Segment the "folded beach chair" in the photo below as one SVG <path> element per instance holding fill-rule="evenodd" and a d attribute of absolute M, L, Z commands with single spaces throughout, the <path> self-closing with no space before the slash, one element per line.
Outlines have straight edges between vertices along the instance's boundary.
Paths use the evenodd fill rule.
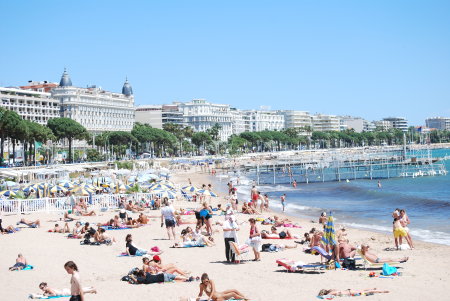
<path fill-rule="evenodd" d="M 231 250 L 231 251 L 235 256 L 237 262 L 244 261 L 242 260 L 247 260 L 249 254 L 251 249 L 247 244 L 239 245 L 236 243 L 231 241 L 229 242 Z"/>
<path fill-rule="evenodd" d="M 365 270 L 367 270 L 367 268 L 382 268 L 384 264 L 384 262 L 382 263 L 373 263 L 368 260 L 362 252 L 358 247 L 357 251 L 358 253 L 361 257 L 363 261 L 363 265 Z M 398 266 L 401 262 L 388 262 L 389 265 L 394 266 Z"/>
<path fill-rule="evenodd" d="M 332 256 L 332 255 L 327 252 L 327 251 L 322 248 L 318 246 L 313 246 L 315 247 L 311 248 L 311 251 L 316 251 L 318 253 L 323 257 L 328 260 L 331 260 Z"/>
<path fill-rule="evenodd" d="M 280 266 L 282 266 L 288 270 L 288 272 L 302 272 L 306 269 L 312 269 L 314 270 L 322 268 L 322 269 L 326 268 L 326 265 L 322 264 L 306 264 L 302 262 L 298 261 L 295 261 L 287 259 L 279 259 L 275 262 Z"/>

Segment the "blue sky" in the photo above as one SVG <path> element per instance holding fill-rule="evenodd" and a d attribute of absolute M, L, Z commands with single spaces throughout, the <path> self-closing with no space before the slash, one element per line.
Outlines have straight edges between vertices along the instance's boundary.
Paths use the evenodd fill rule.
<path fill-rule="evenodd" d="M 450 116 L 450 1 L 301 1 L 199 1 L 191 0 L 169 1 L 0 1 L 0 37 L 0 86 L 19 86 L 31 80 L 58 81 L 66 66 L 75 86 L 96 84 L 107 90 L 120 91 L 126 75 L 133 87 L 137 104 L 158 104 L 202 98 L 212 102 L 227 103 L 242 109 L 252 109 L 264 105 L 276 109 L 291 109 L 330 114 L 348 114 L 374 120 L 389 116 L 405 116 L 413 124 L 423 124 L 425 118 L 438 115 Z"/>

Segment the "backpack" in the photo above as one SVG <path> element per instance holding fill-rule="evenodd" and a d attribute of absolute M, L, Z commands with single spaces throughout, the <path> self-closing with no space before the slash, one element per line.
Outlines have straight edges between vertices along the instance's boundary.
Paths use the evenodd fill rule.
<path fill-rule="evenodd" d="M 355 259 L 351 258 L 346 258 L 343 260 L 342 267 L 345 268 L 346 268 L 350 270 L 356 270 L 356 264 Z"/>

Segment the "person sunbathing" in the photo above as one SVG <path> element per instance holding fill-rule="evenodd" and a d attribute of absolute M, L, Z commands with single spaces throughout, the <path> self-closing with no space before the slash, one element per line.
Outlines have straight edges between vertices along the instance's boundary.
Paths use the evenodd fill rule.
<path fill-rule="evenodd" d="M 144 224 L 142 225 L 148 224 L 149 220 L 149 219 L 144 213 L 140 213 L 139 218 L 138 216 L 137 222 L 140 224 Z"/>
<path fill-rule="evenodd" d="M 291 234 L 290 230 L 286 229 L 285 230 L 278 233 L 277 228 L 273 226 L 271 227 L 271 231 L 269 234 L 267 231 L 263 231 L 266 233 L 260 233 L 262 234 L 262 238 L 277 238 L 281 239 L 288 238 L 293 238 L 295 237 Z"/>
<path fill-rule="evenodd" d="M 128 228 L 137 228 L 142 226 L 137 220 L 133 219 L 130 217 L 129 216 L 125 224 Z"/>
<path fill-rule="evenodd" d="M 395 258 L 381 258 L 379 257 L 375 254 L 369 251 L 369 245 L 362 245 L 361 248 L 361 252 L 369 262 L 376 263 L 380 263 L 399 262 L 404 262 L 408 261 L 409 257 Z"/>
<path fill-rule="evenodd" d="M 38 219 L 34 221 L 24 219 L 23 217 L 17 224 L 18 226 L 21 223 L 26 225 L 32 228 L 35 228 L 40 227 L 40 220 Z"/>
<path fill-rule="evenodd" d="M 349 244 L 347 240 L 340 240 L 339 243 L 339 257 L 342 258 L 354 258 L 355 254 L 356 254 L 357 248 L 354 246 Z"/>
<path fill-rule="evenodd" d="M 73 209 L 73 213 L 76 215 L 81 216 L 95 216 L 96 214 L 94 210 L 88 211 L 88 210 L 84 208 L 79 206 L 75 206 Z"/>
<path fill-rule="evenodd" d="M 69 222 L 74 220 L 78 220 L 81 218 L 74 216 L 76 215 L 72 214 L 73 211 L 72 210 L 68 210 L 68 211 L 64 213 L 64 220 L 65 222 Z"/>
<path fill-rule="evenodd" d="M 146 272 L 143 270 L 138 270 L 136 273 L 129 275 L 130 279 L 134 281 L 134 283 L 141 284 L 159 283 L 164 282 L 169 282 L 177 280 L 182 281 L 190 281 L 194 280 L 192 276 L 190 279 L 180 275 L 176 275 L 168 273 L 161 273 L 153 274 Z"/>
<path fill-rule="evenodd" d="M 18 257 L 16 260 L 16 263 L 11 267 L 8 269 L 11 271 L 21 270 L 25 268 L 28 264 L 26 258 L 20 253 L 19 252 Z"/>
<path fill-rule="evenodd" d="M 242 206 L 242 213 L 247 214 L 254 214 L 256 213 L 254 209 L 251 207 L 245 202 L 244 202 Z"/>
<path fill-rule="evenodd" d="M 143 208 L 137 205 L 133 204 L 134 203 L 130 200 L 126 206 L 125 209 L 134 213 L 138 213 L 139 211 L 143 211 L 146 209 L 144 208 Z"/>
<path fill-rule="evenodd" d="M 350 289 L 339 291 L 341 290 L 329 289 L 323 289 L 319 292 L 318 296 L 335 296 L 339 297 L 344 296 L 360 296 L 365 295 L 367 296 L 372 295 L 376 293 L 389 293 L 389 291 L 381 291 L 374 288 L 374 289 L 354 290 Z"/>
<path fill-rule="evenodd" d="M 281 219 L 277 216 L 275 215 L 273 219 L 274 219 L 274 226 L 277 227 L 284 226 L 284 224 L 288 223 L 292 223 L 289 219 L 285 218 Z"/>
<path fill-rule="evenodd" d="M 11 234 L 17 232 L 16 228 L 13 227 L 15 226 L 10 225 L 4 228 L 3 227 L 0 229 L 0 233 L 3 235 L 4 234 Z"/>
<path fill-rule="evenodd" d="M 111 244 L 116 242 L 115 238 L 110 236 L 104 233 L 107 231 L 103 228 L 99 228 L 94 235 L 94 240 L 97 242 L 104 244 L 111 245 Z"/>
<path fill-rule="evenodd" d="M 73 236 L 77 237 L 81 237 L 83 227 L 82 226 L 80 222 L 78 221 L 77 221 L 73 229 L 72 234 Z"/>
<path fill-rule="evenodd" d="M 72 295 L 70 289 L 64 289 L 60 290 L 58 289 L 54 289 L 48 286 L 47 282 L 43 282 L 39 284 L 39 288 L 43 291 L 43 294 L 30 294 L 29 298 L 36 299 L 43 299 L 43 297 L 54 297 L 68 296 Z M 84 294 L 89 293 L 91 293 L 96 294 L 97 292 L 95 288 L 91 287 L 83 287 L 82 289 Z"/>
<path fill-rule="evenodd" d="M 154 255 L 151 261 L 148 257 L 143 257 L 143 270 L 152 274 L 163 273 L 175 274 L 176 273 L 183 276 L 187 277 L 191 273 L 188 271 L 184 271 L 172 264 L 162 265 L 160 256 L 156 255 Z"/>
<path fill-rule="evenodd" d="M 324 246 L 322 242 L 321 242 L 323 234 L 323 232 L 321 231 L 315 231 L 313 235 L 312 236 L 310 243 L 310 248 L 312 248 L 316 246 L 320 247 L 324 249 Z"/>
<path fill-rule="evenodd" d="M 62 229 L 59 225 L 60 224 L 55 224 L 54 228 L 52 229 L 54 230 L 49 230 L 49 232 L 58 233 L 70 233 L 70 231 L 67 221 Z"/>
<path fill-rule="evenodd" d="M 283 251 L 286 249 L 288 249 L 297 248 L 298 244 L 290 246 L 292 245 L 277 244 L 273 244 L 269 243 L 270 244 L 263 244 L 262 247 L 262 252 L 274 252 Z"/>
<path fill-rule="evenodd" d="M 215 285 L 214 281 L 209 279 L 208 273 L 204 273 L 201 277 L 200 291 L 196 300 L 199 301 L 204 293 L 208 296 L 208 298 L 214 301 L 223 301 L 228 300 L 234 298 L 234 299 L 249 300 L 243 294 L 238 291 L 234 289 L 226 290 L 222 292 L 216 291 Z"/>

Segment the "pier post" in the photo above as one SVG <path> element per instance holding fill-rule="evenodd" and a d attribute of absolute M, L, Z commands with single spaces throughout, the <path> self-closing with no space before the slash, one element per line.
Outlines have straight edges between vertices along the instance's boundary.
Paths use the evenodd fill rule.
<path fill-rule="evenodd" d="M 273 184 L 276 184 L 276 174 L 275 165 L 273 165 Z"/>

